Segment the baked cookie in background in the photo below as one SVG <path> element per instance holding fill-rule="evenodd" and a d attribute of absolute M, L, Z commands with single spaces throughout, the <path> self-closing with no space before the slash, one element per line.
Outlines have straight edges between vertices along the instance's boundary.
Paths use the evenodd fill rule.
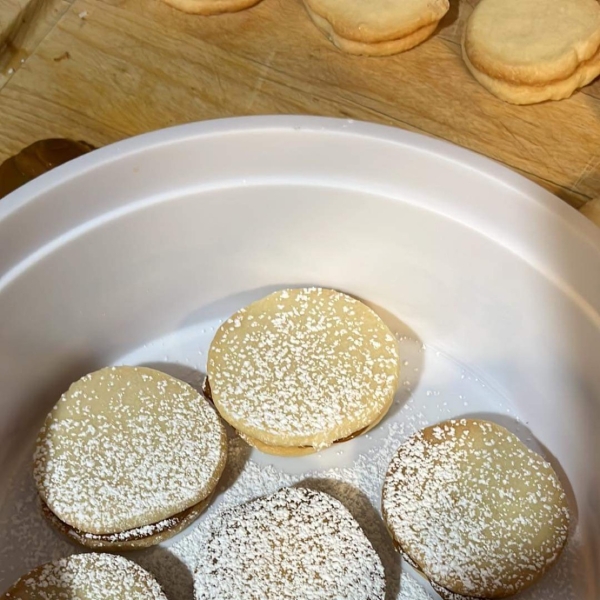
<path fill-rule="evenodd" d="M 588 84 L 600 74 L 600 6 L 596 0 L 481 0 L 467 21 L 462 40 L 462 52 L 465 63 L 475 78 L 488 90 L 501 99 L 514 104 L 528 104 L 567 98 L 576 90 Z"/>
<path fill-rule="evenodd" d="M 390 409 L 397 386 L 399 374 L 399 358 L 397 341 L 391 331 L 374 311 L 358 300 L 334 290 L 317 288 L 279 290 L 237 312 L 218 328 L 209 350 L 207 369 L 212 401 L 223 418 L 251 445 L 264 452 L 280 455 L 299 455 L 311 453 L 356 436 L 374 427 Z"/>
<path fill-rule="evenodd" d="M 382 500 L 383 518 L 397 547 L 430 581 L 443 596 L 453 598 L 503 598 L 513 595 L 535 583 L 557 560 L 567 540 L 569 517 L 566 494 L 554 470 L 541 456 L 529 449 L 513 434 L 495 423 L 479 420 L 462 419 L 448 421 L 424 429 L 407 440 L 399 449 L 391 462 L 384 481 Z"/>
<path fill-rule="evenodd" d="M 300 598 L 315 600 L 337 600 L 343 598 L 355 600 L 385 600 L 385 580 L 383 566 L 379 557 L 356 521 L 344 506 L 326 493 L 300 487 L 282 489 L 271 495 L 259 498 L 228 510 L 215 518 L 211 524 L 207 541 L 202 547 L 195 576 L 195 600 L 240 600 L 296 600 Z"/>
<path fill-rule="evenodd" d="M 252 7 L 262 0 L 162 0 L 167 4 L 183 12 L 204 16 L 209 16 L 227 13 L 238 12 Z"/>
<path fill-rule="evenodd" d="M 180 531 L 194 520 L 207 505 L 225 466 L 227 451 L 227 440 L 224 428 L 214 408 L 195 390 L 187 384 L 153 369 L 123 366 L 102 369 L 84 377 L 72 385 L 48 415 L 38 437 L 34 458 L 34 478 L 42 503 L 42 509 L 49 522 L 73 540 L 87 547 L 117 550 L 126 550 L 154 545 Z"/>
<path fill-rule="evenodd" d="M 47 563 L 34 569 L 22 577 L 2 596 L 1 600 L 121 600 L 167 600 L 155 578 L 135 563 L 120 556 L 109 554 L 87 553 L 72 556 Z"/>
<path fill-rule="evenodd" d="M 375 56 L 383 56 L 403 52 L 419 44 L 432 35 L 449 8 L 449 0 L 405 0 L 401 1 L 381 0 L 366 2 L 359 0 L 303 0 L 307 11 L 316 26 L 342 51 L 352 54 Z"/>

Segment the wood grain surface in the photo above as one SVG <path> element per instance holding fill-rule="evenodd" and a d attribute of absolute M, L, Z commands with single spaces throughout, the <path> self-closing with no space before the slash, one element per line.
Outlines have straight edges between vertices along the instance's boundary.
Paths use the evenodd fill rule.
<path fill-rule="evenodd" d="M 343 55 L 313 26 L 299 0 L 264 0 L 249 11 L 207 18 L 187 15 L 155 0 L 0 0 L 0 70 L 0 161 L 36 140 L 51 137 L 79 138 L 98 146 L 140 133 L 180 123 L 236 115 L 297 113 L 335 116 L 379 122 L 445 139 L 493 158 L 528 176 L 578 208 L 600 194 L 600 85 L 599 81 L 564 101 L 524 107 L 505 104 L 489 94 L 469 75 L 461 59 L 459 43 L 462 27 L 477 0 L 452 0 L 451 9 L 433 38 L 405 54 L 382 58 L 366 58 Z M 23 14 L 37 16 L 19 26 Z"/>

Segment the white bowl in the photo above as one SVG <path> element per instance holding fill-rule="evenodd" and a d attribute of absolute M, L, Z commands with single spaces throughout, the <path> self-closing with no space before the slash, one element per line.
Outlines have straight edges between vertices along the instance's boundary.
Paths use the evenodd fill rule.
<path fill-rule="evenodd" d="M 260 117 L 186 125 L 130 139 L 93 152 L 38 178 L 0 202 L 0 591 L 26 569 L 65 551 L 64 543 L 32 517 L 34 495 L 29 478 L 31 448 L 41 420 L 70 382 L 92 370 L 114 362 L 153 363 L 193 381 L 204 368 L 204 352 L 217 323 L 237 308 L 277 287 L 313 284 L 342 289 L 373 303 L 401 336 L 405 364 L 403 383 L 395 409 L 372 437 L 351 442 L 346 449 L 304 459 L 275 460 L 252 454 L 259 466 L 269 462 L 291 474 L 352 465 L 357 456 L 383 443 L 391 422 L 410 424 L 411 428 L 453 416 L 485 413 L 516 431 L 553 461 L 570 491 L 578 525 L 569 552 L 572 557 L 524 597 L 551 600 L 598 600 L 600 533 L 600 233 L 578 213 L 541 188 L 487 159 L 443 142 L 381 126 L 306 117 Z"/>

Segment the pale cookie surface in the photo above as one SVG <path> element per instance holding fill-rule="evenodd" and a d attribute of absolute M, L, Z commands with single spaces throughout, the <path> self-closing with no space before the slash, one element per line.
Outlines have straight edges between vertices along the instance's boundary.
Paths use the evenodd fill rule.
<path fill-rule="evenodd" d="M 369 3 L 362 0 L 303 0 L 311 12 L 326 20 L 337 35 L 347 40 L 365 43 L 372 43 L 396 40 L 412 34 L 423 27 L 437 24 L 449 9 L 449 0 L 375 0 Z"/>
<path fill-rule="evenodd" d="M 316 26 L 320 29 L 333 44 L 341 50 L 350 54 L 369 56 L 387 56 L 403 52 L 412 48 L 421 43 L 432 35 L 438 24 L 437 22 L 423 27 L 410 34 L 398 39 L 380 42 L 365 43 L 347 39 L 337 34 L 329 22 L 325 19 L 317 14 L 307 5 L 306 10 Z"/>
<path fill-rule="evenodd" d="M 3 600 L 119 600 L 126 598 L 130 600 L 166 600 L 160 586 L 150 574 L 136 564 L 122 557 L 113 555 L 92 553 L 71 556 L 37 567 L 19 580 L 2 596 Z"/>
<path fill-rule="evenodd" d="M 398 347 L 394 336 L 380 318 L 364 304 L 344 294 L 319 288 L 285 290 L 276 292 L 236 313 L 219 328 L 211 345 L 208 360 L 208 374 L 214 404 L 225 420 L 243 434 L 271 446 L 323 448 L 368 426 L 390 408 L 397 385 L 399 373 Z"/>
<path fill-rule="evenodd" d="M 226 457 L 226 434 L 217 414 L 207 401 L 189 385 L 155 370 L 139 367 L 112 367 L 95 372 L 74 383 L 50 412 L 38 437 L 34 461 L 34 476 L 41 498 L 61 521 L 83 532 L 95 534 L 112 534 L 159 522 L 198 504 L 212 492 L 224 468 Z"/>
<path fill-rule="evenodd" d="M 463 58 L 467 67 L 478 82 L 490 92 L 503 101 L 519 105 L 525 105 L 569 98 L 576 90 L 592 82 L 600 73 L 600 51 L 593 57 L 584 63 L 567 79 L 555 81 L 545 85 L 533 85 L 515 84 L 489 76 L 475 68 L 470 61 L 463 46 Z"/>
<path fill-rule="evenodd" d="M 162 0 L 167 4 L 177 9 L 187 13 L 208 16 L 236 12 L 247 9 L 259 3 L 261 0 Z"/>
<path fill-rule="evenodd" d="M 466 597 L 499 598 L 514 594 L 535 582 L 558 558 L 567 539 L 569 516 L 565 492 L 552 467 L 540 456 L 523 445 L 517 437 L 498 425 L 484 421 L 462 419 L 442 423 L 422 430 L 402 445 L 392 460 L 384 482 L 382 504 L 384 519 L 395 541 L 432 582 L 450 591 Z"/>
<path fill-rule="evenodd" d="M 464 48 L 469 60 L 474 67 L 485 75 L 511 83 L 531 85 L 542 85 L 569 78 L 576 72 L 580 65 L 594 56 L 600 47 L 600 6 L 596 0 L 483 0 L 476 6 L 465 27 Z"/>
<path fill-rule="evenodd" d="M 283 488 L 274 494 L 251 501 L 227 511 L 213 521 L 208 541 L 201 551 L 195 576 L 196 600 L 295 600 L 299 599 L 324 600 L 383 600 L 385 595 L 385 582 L 383 566 L 377 554 L 356 521 L 342 504 L 325 493 L 301 488 Z"/>

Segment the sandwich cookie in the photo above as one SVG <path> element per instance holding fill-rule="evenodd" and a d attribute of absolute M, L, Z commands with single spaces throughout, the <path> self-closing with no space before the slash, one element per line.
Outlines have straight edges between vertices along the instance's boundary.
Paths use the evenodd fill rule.
<path fill-rule="evenodd" d="M 75 555 L 45 564 L 34 569 L 19 579 L 1 598 L 5 600 L 119 600 L 126 598 L 130 600 L 167 600 L 156 580 L 146 571 L 133 562 L 118 555 L 90 553 Z"/>
<path fill-rule="evenodd" d="M 87 547 L 120 550 L 126 550 L 154 545 L 180 531 L 192 522 L 207 505 L 225 466 L 227 450 L 227 441 L 224 428 L 214 408 L 191 386 L 156 370 L 140 367 L 111 367 L 87 375 L 72 385 L 48 415 L 38 437 L 34 459 L 34 478 L 42 503 L 43 512 L 50 522 L 71 539 Z"/>
<path fill-rule="evenodd" d="M 316 600 L 383 600 L 385 596 L 385 582 L 383 565 L 368 539 L 350 513 L 341 503 L 325 493 L 302 488 L 284 488 L 271 495 L 254 500 L 226 511 L 211 522 L 207 541 L 202 547 L 195 576 L 195 600 L 240 600 L 295 600 L 301 598 Z"/>
<path fill-rule="evenodd" d="M 462 419 L 447 421 L 420 431 L 401 446 L 392 460 L 384 480 L 382 506 L 384 520 L 397 547 L 431 582 L 444 598 L 502 598 L 515 594 L 536 582 L 559 557 L 567 539 L 569 516 L 565 491 L 551 465 L 503 427 L 487 421 Z"/>
<path fill-rule="evenodd" d="M 567 98 L 576 90 L 588 84 L 600 74 L 600 6 L 596 0 L 483 0 L 476 6 L 468 21 L 462 38 L 462 53 L 466 65 L 476 79 L 488 90 L 501 99 L 514 104 L 528 104 Z"/>
<path fill-rule="evenodd" d="M 405 0 L 401 1 L 379 0 L 368 3 L 358 0 L 304 0 L 307 11 L 316 26 L 341 50 L 351 54 L 374 56 L 383 56 L 399 53 L 414 47 L 430 37 L 449 8 L 449 0 Z"/>
<path fill-rule="evenodd" d="M 356 299 L 336 291 L 319 288 L 280 290 L 237 312 L 218 329 L 209 349 L 207 370 L 212 400 L 219 413 L 248 443 L 264 452 L 281 455 L 299 455 L 314 452 L 368 431 L 380 421 L 391 406 L 399 377 L 399 357 L 397 343 L 392 333 L 374 311 Z"/>

